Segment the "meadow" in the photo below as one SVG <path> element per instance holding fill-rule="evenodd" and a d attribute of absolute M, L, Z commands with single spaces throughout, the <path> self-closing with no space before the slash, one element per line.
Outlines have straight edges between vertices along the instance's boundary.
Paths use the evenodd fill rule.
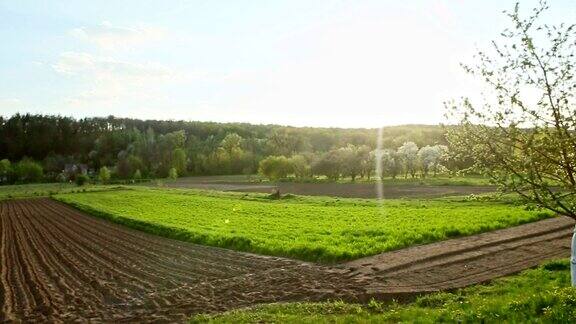
<path fill-rule="evenodd" d="M 118 188 L 118 186 L 108 185 L 85 185 L 80 187 L 72 183 L 37 183 L 33 184 L 5 185 L 0 186 L 0 200 L 10 199 L 51 196 L 60 193 L 68 193 L 81 192 L 105 190 L 109 190 L 114 188 Z"/>
<path fill-rule="evenodd" d="M 312 303 L 308 302 L 264 305 L 233 311 L 218 315 L 199 315 L 192 318 L 191 323 L 384 323 L 412 322 L 425 323 L 492 323 L 497 322 L 520 323 L 572 323 L 576 315 L 576 290 L 570 287 L 569 260 L 559 260 L 549 262 L 535 269 L 527 270 L 518 275 L 499 279 L 487 285 L 477 285 L 451 293 L 445 292 L 423 296 L 408 304 L 393 302 L 384 303 L 373 301 L 367 304 L 352 304 L 339 301 Z"/>
<path fill-rule="evenodd" d="M 550 212 L 523 208 L 512 199 L 492 199 L 485 201 L 476 197 L 458 197 L 422 200 L 388 200 L 381 202 L 375 200 L 288 196 L 280 200 L 274 200 L 263 194 L 222 193 L 175 189 L 128 188 L 122 190 L 58 194 L 53 197 L 92 214 L 150 233 L 196 243 L 262 254 L 295 258 L 303 260 L 328 263 L 354 259 L 417 244 L 421 244 L 508 227 L 554 216 Z"/>

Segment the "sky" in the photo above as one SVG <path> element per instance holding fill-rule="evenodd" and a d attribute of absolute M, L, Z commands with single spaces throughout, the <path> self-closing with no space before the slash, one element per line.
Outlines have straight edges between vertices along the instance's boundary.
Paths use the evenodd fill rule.
<path fill-rule="evenodd" d="M 476 49 L 486 48 L 510 22 L 501 11 L 512 9 L 515 1 L 501 0 L 414 0 L 408 1 L 386 0 L 259 0 L 198 0 L 184 1 L 170 0 L 76 1 L 0 0 L 0 116 L 26 112 L 81 117 L 110 115 L 146 119 L 192 120 L 304 126 L 353 127 L 375 127 L 404 124 L 436 124 L 444 122 L 444 101 L 463 96 L 476 96 L 480 90 L 480 84 L 465 74 L 459 66 L 459 62 L 469 62 Z M 576 22 L 576 2 L 572 0 L 552 0 L 544 19 L 551 22 Z M 521 7 L 527 9 L 536 5 L 536 0 L 521 1 Z"/>

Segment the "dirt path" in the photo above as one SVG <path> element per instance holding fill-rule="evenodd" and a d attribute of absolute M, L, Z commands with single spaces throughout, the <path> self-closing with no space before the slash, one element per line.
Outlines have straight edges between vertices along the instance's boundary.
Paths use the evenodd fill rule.
<path fill-rule="evenodd" d="M 570 256 L 570 241 L 575 222 L 567 217 L 558 217 L 515 227 L 456 239 L 394 251 L 356 260 L 345 264 L 352 269 L 351 276 L 364 283 L 368 295 L 378 296 L 411 294 L 459 288 L 488 281 L 494 278 L 512 274 L 537 265 L 545 260 Z"/>
<path fill-rule="evenodd" d="M 0 320 L 53 321 L 93 320 L 98 321 L 184 321 L 189 315 L 200 312 L 219 311 L 261 303 L 336 298 L 365 300 L 372 296 L 384 297 L 465 286 L 522 270 L 546 259 L 568 255 L 569 239 L 572 226 L 572 220 L 558 218 L 505 230 L 387 253 L 332 267 L 321 266 L 289 259 L 261 256 L 175 241 L 139 232 L 89 216 L 63 204 L 47 199 L 0 201 Z"/>

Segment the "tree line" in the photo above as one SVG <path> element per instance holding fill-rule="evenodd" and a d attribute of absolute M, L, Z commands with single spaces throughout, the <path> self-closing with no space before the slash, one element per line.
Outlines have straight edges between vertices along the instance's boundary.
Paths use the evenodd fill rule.
<path fill-rule="evenodd" d="M 312 153 L 294 155 L 290 157 L 282 156 L 268 156 L 259 162 L 259 173 L 273 180 L 279 180 L 292 176 L 298 180 L 309 179 L 319 176 L 335 181 L 341 178 L 348 178 L 353 181 L 359 178 L 369 180 L 376 175 L 394 178 L 401 175 L 405 178 L 426 177 L 430 174 L 445 173 L 450 171 L 446 166 L 450 160 L 447 145 L 427 145 L 419 149 L 413 141 L 403 143 L 398 149 L 373 149 L 367 145 L 357 146 L 352 144 L 325 152 L 316 154 Z"/>
<path fill-rule="evenodd" d="M 378 130 L 374 129 L 360 129 L 293 127 L 273 125 L 255 125 L 239 123 L 223 123 L 184 121 L 144 120 L 110 117 L 77 119 L 59 116 L 23 114 L 16 114 L 8 118 L 0 118 L 0 183 L 73 180 L 75 173 L 65 172 L 67 165 L 85 165 L 92 177 L 99 177 L 102 167 L 109 176 L 103 178 L 126 179 L 175 177 L 188 175 L 252 174 L 260 171 L 270 175 L 270 164 L 285 167 L 284 159 L 290 161 L 289 174 L 299 177 L 323 175 L 331 179 L 342 177 L 370 177 L 373 170 Z M 434 147 L 447 145 L 444 128 L 437 126 L 409 125 L 383 128 L 382 137 L 383 149 L 382 154 L 390 176 L 396 176 L 395 169 L 406 171 L 413 177 L 418 169 L 427 175 L 430 163 L 425 162 L 425 156 L 433 156 Z M 467 165 L 464 161 L 446 166 L 453 169 L 461 169 Z M 270 177 L 277 178 L 287 172 L 280 170 Z"/>

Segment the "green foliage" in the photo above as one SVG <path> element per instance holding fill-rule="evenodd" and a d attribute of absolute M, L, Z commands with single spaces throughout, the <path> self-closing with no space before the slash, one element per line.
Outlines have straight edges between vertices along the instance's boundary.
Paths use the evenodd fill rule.
<path fill-rule="evenodd" d="M 134 174 L 133 177 L 133 179 L 138 180 L 140 180 L 142 177 L 142 175 L 139 169 L 137 169 Z"/>
<path fill-rule="evenodd" d="M 0 160 L 0 184 L 7 183 L 10 181 L 10 178 L 12 174 L 12 166 L 9 160 L 7 159 L 4 159 Z"/>
<path fill-rule="evenodd" d="M 142 169 L 145 166 L 141 158 L 132 154 L 125 156 L 121 153 L 116 166 L 116 174 L 119 178 L 124 179 L 130 179 L 136 170 Z"/>
<path fill-rule="evenodd" d="M 180 175 L 252 174 L 258 172 L 258 163 L 268 156 L 305 156 L 308 165 L 314 168 L 316 161 L 331 157 L 327 152 L 340 150 L 351 145 L 364 152 L 360 169 L 353 163 L 346 164 L 351 170 L 322 161 L 316 167 L 326 173 L 314 173 L 336 179 L 344 172 L 350 177 L 352 172 L 363 178 L 370 178 L 373 167 L 373 154 L 368 153 L 376 148 L 377 129 L 300 128 L 272 125 L 228 124 L 197 122 L 144 120 L 109 117 L 103 118 L 88 118 L 77 120 L 67 117 L 24 114 L 16 114 L 7 119 L 0 119 L 0 159 L 9 159 L 14 163 L 26 157 L 42 162 L 48 180 L 55 180 L 67 164 L 86 164 L 90 170 L 98 170 L 104 166 L 114 166 L 113 174 L 122 179 L 130 179 L 138 168 L 144 177 L 167 177 L 170 168 L 175 167 Z M 385 127 L 382 132 L 383 148 L 395 150 L 404 142 L 413 141 L 418 146 L 446 144 L 445 129 L 439 126 L 410 125 L 404 126 Z M 454 171 L 471 166 L 469 162 L 450 161 Z M 296 177 L 309 178 L 299 173 L 294 172 Z M 303 174 L 308 172 L 305 166 Z"/>
<path fill-rule="evenodd" d="M 79 186 L 84 186 L 84 185 L 89 183 L 90 179 L 87 175 L 81 174 L 79 174 L 75 176 L 75 180 L 74 180 L 76 185 Z"/>
<path fill-rule="evenodd" d="M 203 244 L 271 255 L 285 256 L 314 261 L 331 262 L 352 259 L 417 244 L 423 244 L 458 236 L 469 235 L 528 222 L 553 216 L 541 210 L 529 211 L 512 203 L 495 201 L 468 201 L 464 199 L 410 200 L 387 200 L 381 205 L 374 200 L 324 198 L 320 197 L 293 197 L 289 199 L 271 200 L 264 195 L 230 194 L 219 194 L 188 190 L 136 189 L 132 190 L 56 196 L 59 200 L 138 229 L 173 238 Z"/>
<path fill-rule="evenodd" d="M 271 180 L 277 180 L 285 178 L 291 173 L 295 171 L 291 160 L 283 156 L 270 156 L 260 161 L 259 166 L 259 173 L 263 175 Z"/>
<path fill-rule="evenodd" d="M 310 164 L 307 159 L 304 155 L 296 155 L 289 159 L 290 160 L 294 174 L 295 178 L 299 180 L 310 177 L 311 175 L 311 168 Z"/>
<path fill-rule="evenodd" d="M 326 177 L 331 180 L 335 181 L 339 179 L 342 172 L 342 168 L 341 157 L 338 151 L 333 150 L 324 154 L 315 161 L 312 166 L 312 170 L 313 174 L 318 175 L 322 175 Z"/>
<path fill-rule="evenodd" d="M 24 159 L 14 165 L 14 172 L 16 177 L 19 182 L 27 183 L 32 182 L 40 182 L 43 177 L 43 170 L 42 166 L 38 163 L 34 161 L 28 159 Z"/>
<path fill-rule="evenodd" d="M 186 154 L 184 150 L 180 148 L 176 148 L 178 149 L 174 149 L 172 153 L 172 157 L 171 166 L 176 170 L 177 174 L 183 175 L 186 172 L 187 160 Z"/>
<path fill-rule="evenodd" d="M 176 169 L 177 168 L 172 168 L 169 170 L 168 177 L 168 178 L 174 180 L 178 178 L 178 173 Z"/>
<path fill-rule="evenodd" d="M 382 303 L 373 300 L 366 304 L 352 304 L 339 301 L 315 303 L 306 302 L 264 305 L 215 315 L 199 315 L 192 318 L 191 323 L 362 323 L 414 323 L 572 323 L 576 321 L 576 289 L 570 287 L 569 268 L 568 260 L 552 261 L 553 267 L 548 263 L 536 269 L 525 271 L 519 275 L 498 279 L 491 284 L 474 286 L 451 293 L 437 293 L 424 296 L 409 304 L 402 304 L 394 302 Z"/>
<path fill-rule="evenodd" d="M 100 168 L 98 175 L 98 179 L 101 183 L 105 184 L 109 181 L 111 177 L 111 173 L 109 169 L 106 167 L 104 166 Z"/>
<path fill-rule="evenodd" d="M 473 64 L 463 65 L 465 71 L 483 83 L 491 97 L 484 97 L 483 102 L 475 102 L 467 98 L 451 102 L 447 105 L 454 119 L 460 123 L 447 134 L 456 160 L 470 159 L 474 161 L 474 169 L 489 176 L 506 191 L 515 192 L 522 196 L 529 202 L 576 219 L 576 132 L 574 93 L 576 86 L 576 25 L 573 21 L 545 23 L 540 19 L 548 7 L 546 1 L 542 1 L 530 11 L 521 11 L 519 1 L 512 10 L 505 13 L 511 22 L 489 48 L 480 50 L 475 56 Z"/>
<path fill-rule="evenodd" d="M 87 190 L 92 191 L 116 189 L 120 187 L 102 186 L 87 186 L 87 189 L 79 189 L 75 184 L 67 183 L 52 183 L 7 185 L 0 186 L 0 200 L 16 198 L 38 197 L 54 195 L 59 193 L 78 192 L 81 190 Z"/>
<path fill-rule="evenodd" d="M 370 148 L 366 147 L 358 147 L 354 145 L 350 144 L 345 147 L 339 149 L 337 153 L 338 160 L 341 164 L 339 168 L 342 176 L 350 177 L 353 182 L 359 174 L 363 174 L 364 161 L 370 158 Z M 370 171 L 373 167 L 370 165 Z"/>

